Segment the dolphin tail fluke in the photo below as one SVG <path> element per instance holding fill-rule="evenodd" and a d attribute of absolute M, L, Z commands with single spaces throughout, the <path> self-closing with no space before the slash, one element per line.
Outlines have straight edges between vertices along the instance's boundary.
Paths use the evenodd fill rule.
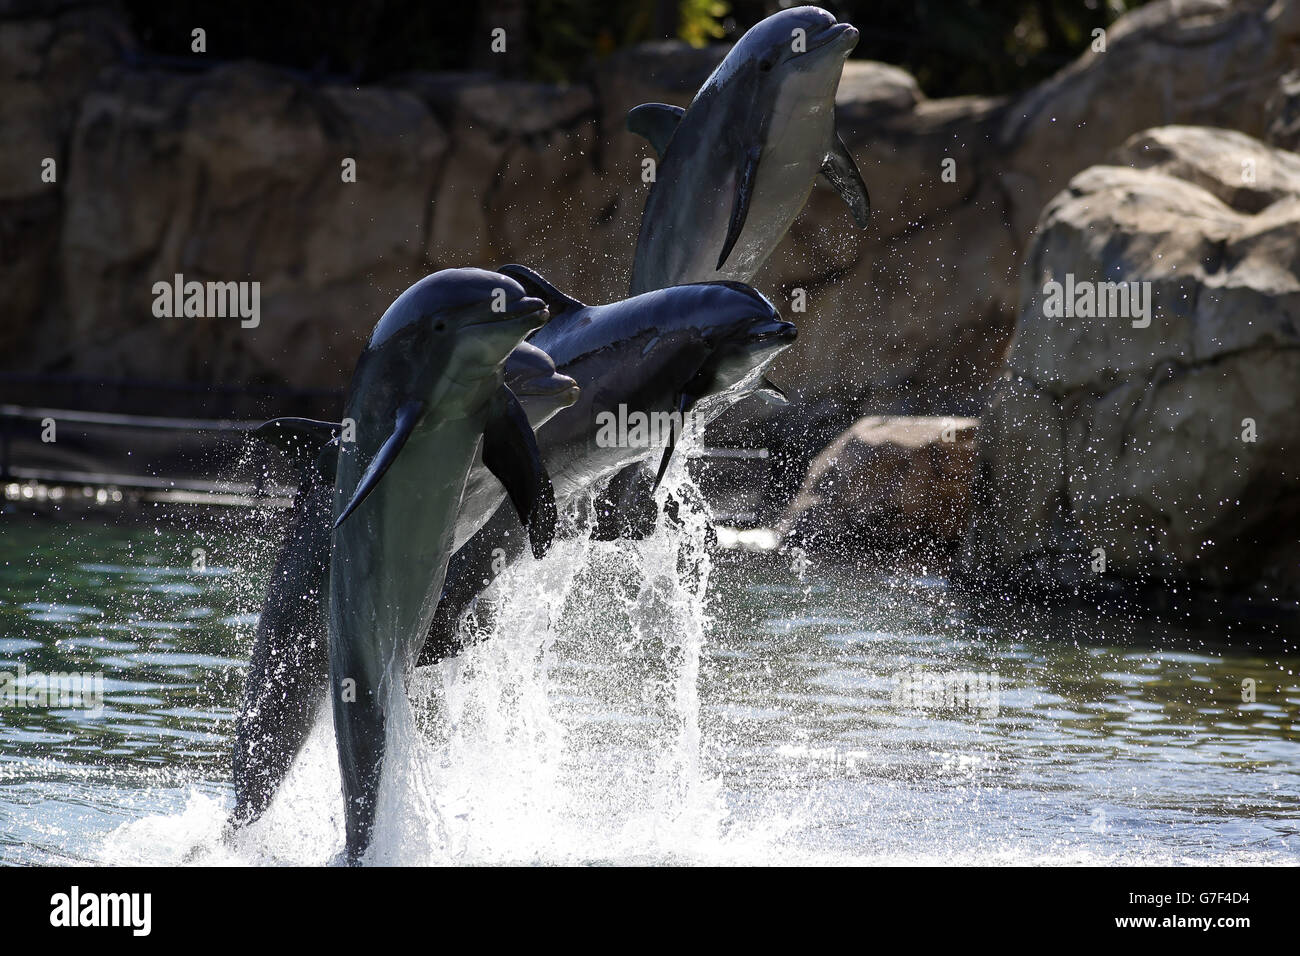
<path fill-rule="evenodd" d="M 284 451 L 302 469 L 319 463 L 323 449 L 337 440 L 342 428 L 341 424 L 304 418 L 284 417 L 268 421 L 249 432 L 250 437 L 266 442 Z"/>
<path fill-rule="evenodd" d="M 754 189 L 762 147 L 754 146 L 747 151 L 737 181 L 736 192 L 727 234 L 716 267 L 716 271 L 721 271 L 742 232 L 747 216 Z"/>
<path fill-rule="evenodd" d="M 541 299 L 547 305 L 551 319 L 565 312 L 586 308 L 585 304 L 559 290 L 535 271 L 525 266 L 517 264 L 508 264 L 500 267 L 497 271 L 501 274 L 506 275 L 518 282 L 523 286 L 528 295 Z"/>
<path fill-rule="evenodd" d="M 397 411 L 394 430 L 377 452 L 359 481 L 352 498 L 333 523 L 337 529 L 372 491 L 395 460 L 415 427 L 424 410 L 425 404 L 420 401 L 411 401 L 400 406 Z"/>
<path fill-rule="evenodd" d="M 646 139 L 659 156 L 663 157 L 680 121 L 686 112 L 683 108 L 661 103 L 646 103 L 635 107 L 629 111 L 626 120 L 626 127 L 629 131 Z"/>
<path fill-rule="evenodd" d="M 536 443 L 536 437 L 518 400 L 508 386 L 502 385 L 494 397 L 492 410 L 485 428 L 482 454 L 484 464 L 504 486 L 521 521 L 527 527 L 534 557 L 540 558 L 545 554 L 553 539 L 558 518 L 553 488 Z"/>
<path fill-rule="evenodd" d="M 821 173 L 849 207 L 858 228 L 866 228 L 870 215 L 870 201 L 867 189 L 858 169 L 855 161 L 841 138 L 836 134 L 830 150 L 821 169 Z"/>

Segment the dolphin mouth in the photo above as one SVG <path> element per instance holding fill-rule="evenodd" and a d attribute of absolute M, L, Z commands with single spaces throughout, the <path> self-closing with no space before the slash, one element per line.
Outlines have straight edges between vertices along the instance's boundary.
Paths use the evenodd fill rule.
<path fill-rule="evenodd" d="M 508 305 L 505 311 L 506 316 L 519 317 L 535 313 L 547 311 L 546 303 L 538 297 L 525 296 L 520 299 Z"/>
<path fill-rule="evenodd" d="M 859 32 L 852 24 L 844 23 L 836 23 L 820 33 L 806 49 L 802 55 L 806 55 L 827 45 L 834 43 L 842 38 L 846 38 L 843 51 L 845 55 L 855 48 L 859 37 Z"/>
<path fill-rule="evenodd" d="M 471 323 L 465 327 L 481 326 L 506 321 L 513 321 L 536 317 L 539 328 L 550 316 L 545 302 L 538 298 L 526 296 L 512 302 L 508 303 L 502 311 L 490 311 L 482 320 Z"/>
<path fill-rule="evenodd" d="M 563 382 L 543 379 L 512 383 L 512 389 L 519 397 L 540 398 L 549 398 L 567 407 L 573 405 L 578 399 L 580 392 L 580 387 L 573 381 Z"/>
<path fill-rule="evenodd" d="M 753 343 L 769 344 L 774 343 L 792 343 L 797 337 L 797 327 L 792 323 L 781 320 L 774 319 L 762 322 L 750 328 L 747 335 L 748 340 Z"/>

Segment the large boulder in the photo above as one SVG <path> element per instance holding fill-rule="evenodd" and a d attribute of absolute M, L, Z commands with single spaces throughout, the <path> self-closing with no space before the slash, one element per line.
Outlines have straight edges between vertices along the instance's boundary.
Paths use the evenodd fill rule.
<path fill-rule="evenodd" d="M 794 289 L 807 290 L 807 312 L 794 318 L 800 323 L 800 343 L 778 362 L 775 377 L 804 400 L 805 408 L 829 401 L 851 404 L 855 411 L 954 412 L 978 406 L 984 388 L 998 373 L 1017 313 L 1017 272 L 1044 204 L 1078 172 L 1101 161 L 1132 134 L 1167 123 L 1224 126 L 1264 138 L 1281 76 L 1295 66 L 1300 38 L 1300 0 L 1160 0 L 1124 16 L 1109 29 L 1104 53 L 1090 48 L 1053 78 L 1017 97 L 927 100 L 894 76 L 850 63 L 836 103 L 840 127 L 871 191 L 874 217 L 866 232 L 856 232 L 836 195 L 819 185 L 806 211 L 757 279 L 779 304 L 787 304 Z M 951 183 L 942 176 L 944 161 L 953 160 Z"/>
<path fill-rule="evenodd" d="M 816 457 L 800 491 L 777 527 L 787 542 L 813 552 L 848 554 L 946 548 L 959 542 L 968 524 L 970 491 L 976 457 L 975 442 L 977 418 L 871 416 L 859 420 Z"/>
<path fill-rule="evenodd" d="M 784 311 L 791 312 L 800 289 L 807 311 L 790 316 L 800 325 L 800 341 L 777 361 L 772 377 L 799 399 L 787 409 L 741 405 L 714 424 L 710 439 L 722 445 L 760 439 L 775 451 L 771 496 L 793 493 L 816 452 L 862 414 L 978 414 L 1003 363 L 1015 324 L 1019 295 L 1017 275 L 1044 203 L 1079 172 L 1098 162 L 1132 135 L 1155 125 L 1178 123 L 1226 126 L 1263 138 L 1271 122 L 1284 137 L 1287 110 L 1279 79 L 1295 65 L 1300 38 L 1300 0 L 1160 0 L 1126 15 L 1110 28 L 1104 53 L 1089 49 L 1056 76 L 1017 97 L 926 99 L 895 76 L 849 64 L 837 101 L 838 123 L 872 193 L 873 217 L 867 231 L 857 231 L 833 191 L 818 185 L 806 209 L 756 282 Z"/>
<path fill-rule="evenodd" d="M 1096 572 L 1157 581 L 1190 580 L 1233 591 L 1300 595 L 1300 418 L 1294 412 L 1300 389 L 1300 157 L 1230 130 L 1165 126 L 1132 136 L 1105 164 L 1082 172 L 1045 208 L 1022 275 L 1020 312 L 1005 374 L 983 419 L 974 521 L 967 539 L 965 570 L 978 577 L 1027 573 L 1078 583 Z M 1074 312 L 1063 306 L 1073 288 Z"/>

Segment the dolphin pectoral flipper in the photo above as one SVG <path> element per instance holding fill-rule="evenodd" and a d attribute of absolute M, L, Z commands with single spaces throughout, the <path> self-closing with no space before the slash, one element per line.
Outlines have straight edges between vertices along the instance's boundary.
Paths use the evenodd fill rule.
<path fill-rule="evenodd" d="M 651 494 L 657 491 L 658 487 L 667 471 L 680 429 L 684 427 L 685 417 L 690 408 L 694 405 L 697 399 L 693 395 L 683 392 L 679 397 L 677 411 L 681 425 L 670 429 L 669 439 L 659 465 L 654 482 L 651 488 Z"/>
<path fill-rule="evenodd" d="M 850 208 L 856 225 L 860 228 L 865 228 L 868 222 L 870 213 L 870 201 L 867 189 L 858 169 L 856 163 L 839 134 L 834 137 L 830 150 L 820 171 L 823 176 Z"/>
<path fill-rule="evenodd" d="M 414 429 L 425 408 L 425 403 L 421 401 L 409 401 L 400 406 L 397 411 L 394 430 L 376 453 L 358 482 L 352 498 L 334 522 L 336 530 L 371 492 L 394 461 Z"/>
<path fill-rule="evenodd" d="M 769 404 L 781 406 L 789 404 L 789 398 L 784 390 L 764 376 L 761 384 L 754 393 Z"/>
<path fill-rule="evenodd" d="M 745 224 L 754 190 L 761 150 L 761 146 L 756 146 L 750 148 L 746 153 L 737 178 L 735 197 L 727 233 L 716 267 L 717 272 L 721 270 L 739 238 Z"/>
<path fill-rule="evenodd" d="M 547 306 L 551 319 L 565 312 L 586 308 L 585 304 L 561 291 L 533 270 L 525 266 L 517 264 L 507 264 L 496 270 L 501 274 L 506 275 L 518 282 L 529 295 L 542 299 Z"/>
<path fill-rule="evenodd" d="M 628 131 L 641 136 L 647 140 L 658 155 L 662 158 L 677 127 L 686 110 L 683 108 L 661 103 L 645 103 L 637 106 L 630 110 L 626 119 L 626 127 Z"/>
<path fill-rule="evenodd" d="M 513 392 L 503 383 L 494 395 L 490 414 L 484 430 L 482 453 L 483 463 L 504 486 L 521 521 L 527 527 L 534 557 L 541 558 L 546 552 L 554 536 L 558 516 L 552 485 L 542 460 L 535 436 L 524 411 Z"/>

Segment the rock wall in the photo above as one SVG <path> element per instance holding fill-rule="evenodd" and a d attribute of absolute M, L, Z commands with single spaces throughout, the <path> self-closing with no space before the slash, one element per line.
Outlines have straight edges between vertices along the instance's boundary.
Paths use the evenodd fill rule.
<path fill-rule="evenodd" d="M 981 578 L 1010 575 L 1078 584 L 1100 574 L 1161 581 L 1189 580 L 1232 591 L 1271 596 L 1300 595 L 1300 422 L 1294 407 L 1300 392 L 1300 156 L 1218 128 L 1163 127 L 1132 136 L 1109 160 L 1078 174 L 1044 211 L 1022 277 L 1018 323 L 1005 374 L 982 421 L 973 524 L 966 542 L 965 571 Z M 1095 282 L 1146 284 L 1148 309 L 1107 297 L 1106 308 L 1083 305 Z M 1074 315 L 1063 314 L 1054 283 L 1076 287 Z"/>
<path fill-rule="evenodd" d="M 467 75 L 415 75 L 381 86 L 349 87 L 251 63 L 220 63 L 220 49 L 210 49 L 211 68 L 184 70 L 144 58 L 110 7 L 79 4 L 51 17 L 18 5 L 0 23 L 0 92 L 7 109 L 0 155 L 0 271 L 10 312 L 0 334 L 2 368 L 209 382 L 341 387 L 373 320 L 403 286 L 436 267 L 522 261 L 580 297 L 603 302 L 624 292 L 644 193 L 639 162 L 650 150 L 622 126 L 627 108 L 649 99 L 685 104 L 723 52 L 663 44 L 623 51 L 601 62 L 587 81 L 564 88 Z M 878 63 L 849 63 L 838 99 L 839 123 L 873 194 L 873 223 L 858 233 L 834 193 L 821 187 L 757 283 L 787 309 L 794 288 L 809 293 L 799 341 L 775 372 L 802 400 L 796 414 L 829 407 L 853 420 L 863 409 L 972 410 L 999 368 L 1016 317 L 1016 273 L 1044 201 L 1139 129 L 1170 123 L 1228 125 L 1259 137 L 1286 127 L 1285 104 L 1271 109 L 1300 37 L 1300 0 L 1165 1 L 1128 16 L 1111 30 L 1106 53 L 1088 52 L 1054 79 L 1018 98 L 927 100 L 907 73 Z M 263 320 L 254 330 L 223 320 L 159 319 L 151 314 L 152 284 L 179 273 L 192 280 L 259 280 Z M 58 182 L 42 183 L 39 166 L 46 155 L 58 159 Z M 357 182 L 341 182 L 343 159 L 356 159 Z M 944 159 L 955 160 L 955 181 L 942 178 Z"/>

